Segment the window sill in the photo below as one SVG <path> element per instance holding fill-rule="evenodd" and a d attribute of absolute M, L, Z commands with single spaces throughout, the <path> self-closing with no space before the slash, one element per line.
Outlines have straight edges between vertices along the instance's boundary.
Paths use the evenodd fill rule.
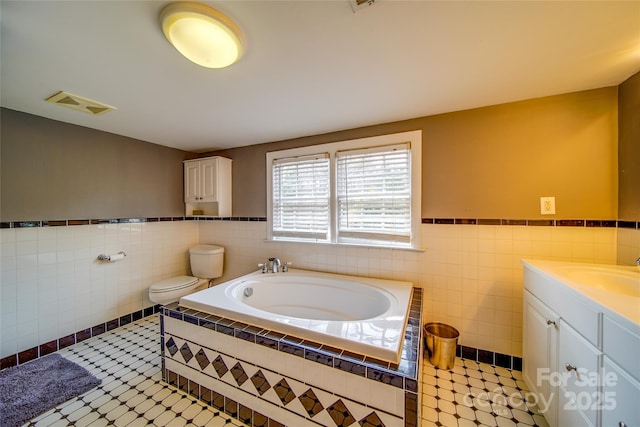
<path fill-rule="evenodd" d="M 298 240 L 283 240 L 265 239 L 264 242 L 267 243 L 300 244 L 307 245 L 339 248 L 363 248 L 370 249 L 393 250 L 422 253 L 426 252 L 426 249 L 422 248 L 417 248 L 402 246 L 389 246 L 370 244 L 341 243 L 323 242 L 317 242 Z"/>

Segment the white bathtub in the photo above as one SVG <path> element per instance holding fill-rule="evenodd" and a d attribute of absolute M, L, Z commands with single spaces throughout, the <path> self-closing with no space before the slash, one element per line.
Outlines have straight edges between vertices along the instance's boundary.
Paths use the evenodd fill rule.
<path fill-rule="evenodd" d="M 399 364 L 413 285 L 409 282 L 375 279 L 293 269 L 285 273 L 267 273 L 255 272 L 181 298 L 180 306 L 221 316 L 234 320 L 391 362 Z"/>

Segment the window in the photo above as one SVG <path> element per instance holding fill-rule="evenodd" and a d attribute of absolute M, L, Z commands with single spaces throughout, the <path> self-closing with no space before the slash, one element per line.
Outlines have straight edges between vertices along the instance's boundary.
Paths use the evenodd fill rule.
<path fill-rule="evenodd" d="M 419 248 L 419 232 L 421 199 L 421 130 L 404 133 L 325 144 L 267 153 L 268 229 L 268 239 L 346 244 L 415 248 Z"/>
<path fill-rule="evenodd" d="M 328 154 L 298 158 L 292 158 L 278 159 L 273 162 L 272 177 L 273 199 L 272 212 L 273 219 L 272 236 L 277 237 L 284 237 L 323 240 L 327 240 L 329 227 L 330 192 L 329 181 L 329 159 Z"/>

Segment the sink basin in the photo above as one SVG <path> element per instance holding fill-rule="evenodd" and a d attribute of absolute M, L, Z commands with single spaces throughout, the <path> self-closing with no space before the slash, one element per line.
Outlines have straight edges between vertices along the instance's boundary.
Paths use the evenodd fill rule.
<path fill-rule="evenodd" d="M 610 292 L 640 298 L 640 272 L 592 267 L 567 268 L 564 272 L 567 278 L 586 286 Z"/>

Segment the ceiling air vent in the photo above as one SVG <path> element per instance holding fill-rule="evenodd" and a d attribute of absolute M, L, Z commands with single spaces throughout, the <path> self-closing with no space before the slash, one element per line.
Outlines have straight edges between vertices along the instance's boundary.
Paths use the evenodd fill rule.
<path fill-rule="evenodd" d="M 349 2 L 354 13 L 361 9 L 365 8 L 374 4 L 375 0 L 349 0 Z"/>
<path fill-rule="evenodd" d="M 46 101 L 62 106 L 93 115 L 100 115 L 115 109 L 117 108 L 99 102 L 63 91 L 60 91 L 46 99 Z"/>

